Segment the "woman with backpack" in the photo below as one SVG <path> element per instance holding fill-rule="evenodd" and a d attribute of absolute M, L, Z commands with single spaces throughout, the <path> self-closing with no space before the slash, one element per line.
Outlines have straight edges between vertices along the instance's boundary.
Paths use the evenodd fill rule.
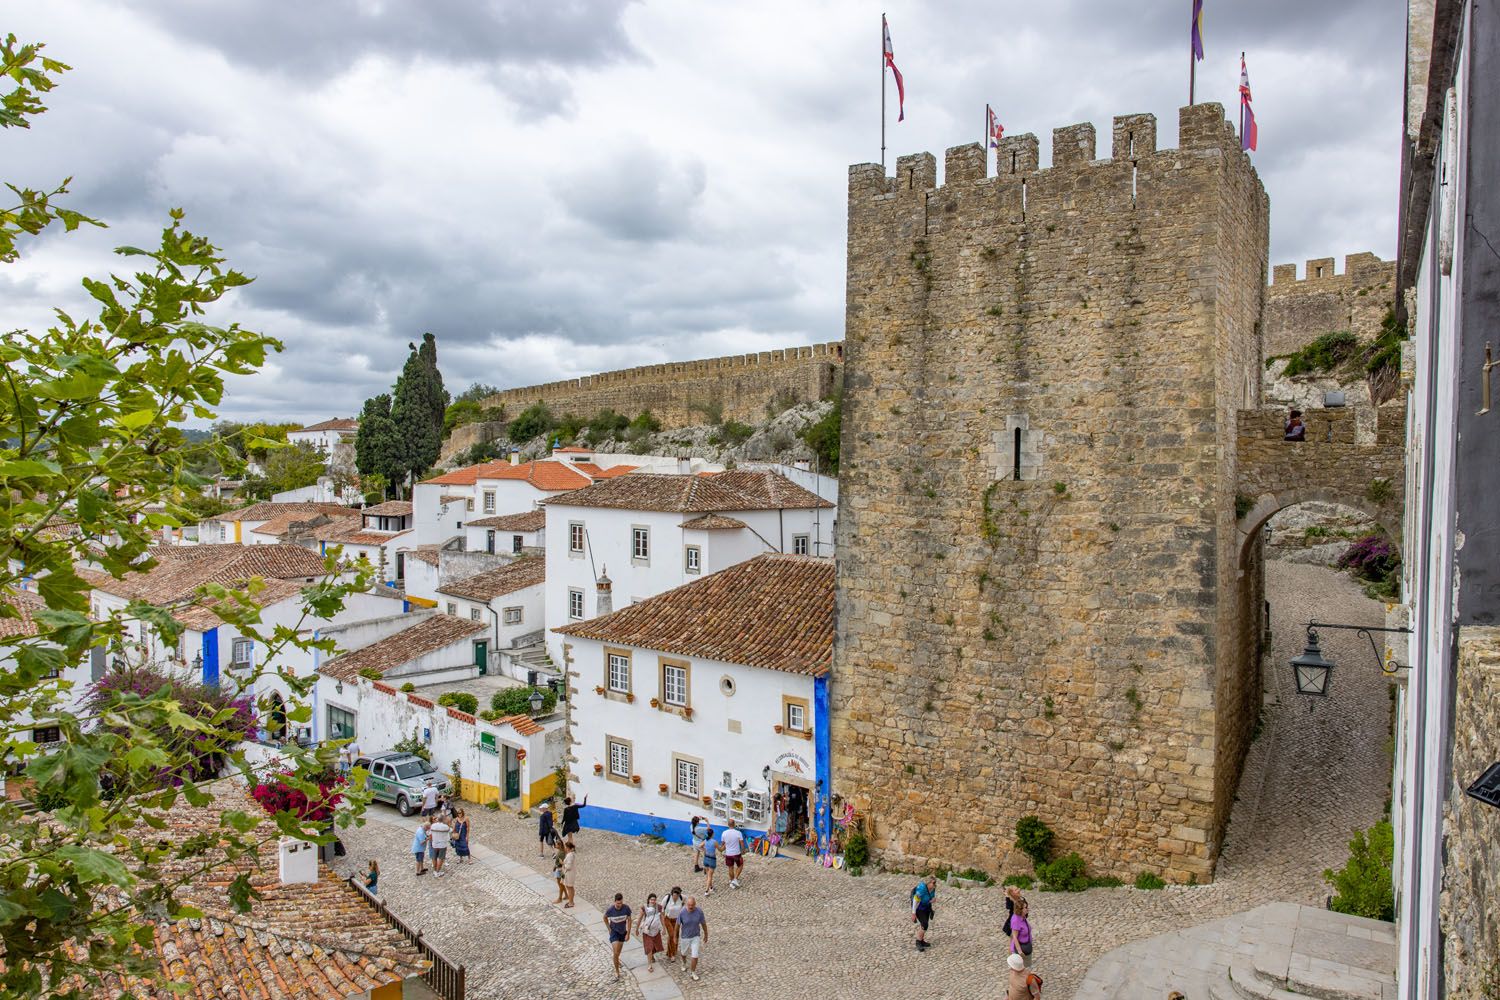
<path fill-rule="evenodd" d="M 1020 954 L 1012 953 L 1007 960 L 1009 970 L 1008 989 L 1005 1000 L 1038 1000 L 1041 996 L 1042 978 L 1035 974 L 1027 971 L 1025 961 Z"/>

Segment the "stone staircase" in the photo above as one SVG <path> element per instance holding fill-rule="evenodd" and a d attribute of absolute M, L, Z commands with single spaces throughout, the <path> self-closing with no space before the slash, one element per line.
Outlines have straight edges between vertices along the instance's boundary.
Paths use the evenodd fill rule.
<path fill-rule="evenodd" d="M 1397 937 L 1392 924 L 1289 903 L 1273 903 L 1237 915 L 1127 945 L 1104 956 L 1090 970 L 1074 1000 L 1165 1000 L 1175 990 L 1187 1000 L 1360 1000 L 1396 1000 Z"/>

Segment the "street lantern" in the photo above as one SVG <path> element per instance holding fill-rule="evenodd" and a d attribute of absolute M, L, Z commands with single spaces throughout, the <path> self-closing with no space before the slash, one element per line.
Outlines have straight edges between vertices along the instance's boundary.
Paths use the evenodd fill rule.
<path fill-rule="evenodd" d="M 534 688 L 529 699 L 530 708 L 533 715 L 539 714 L 545 703 L 545 699 L 539 689 Z"/>
<path fill-rule="evenodd" d="M 1334 664 L 1324 658 L 1321 652 L 1317 632 L 1310 626 L 1307 631 L 1307 642 L 1304 652 L 1300 655 L 1291 659 L 1290 663 L 1294 671 L 1297 693 L 1302 695 L 1327 696 L 1332 670 Z"/>

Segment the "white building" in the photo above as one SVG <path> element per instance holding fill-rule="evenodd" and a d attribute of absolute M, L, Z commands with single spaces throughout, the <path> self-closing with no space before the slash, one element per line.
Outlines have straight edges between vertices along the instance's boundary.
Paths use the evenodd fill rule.
<path fill-rule="evenodd" d="M 541 643 L 543 637 L 546 560 L 538 556 L 530 556 L 500 567 L 439 585 L 438 601 L 445 613 L 483 623 L 491 629 L 493 661 L 500 670 L 519 680 L 527 680 L 526 668 L 518 665 L 520 652 Z"/>
<path fill-rule="evenodd" d="M 341 519 L 316 531 L 314 536 L 320 544 L 320 551 L 326 553 L 335 546 L 340 547 L 342 559 L 366 562 L 377 569 L 378 583 L 395 588 L 404 580 L 405 556 L 401 550 L 410 544 L 413 533 L 411 527 L 413 504 L 408 501 L 387 501 L 358 512 L 359 524 L 353 524 L 347 519 Z"/>
<path fill-rule="evenodd" d="M 359 420 L 350 418 L 335 418 L 298 429 L 287 433 L 287 441 L 291 444 L 308 444 L 327 454 L 331 454 L 335 448 L 342 444 L 353 445 L 358 432 Z"/>
<path fill-rule="evenodd" d="M 519 513 L 482 517 L 467 522 L 465 547 L 469 552 L 508 553 L 517 555 L 542 553 L 545 543 L 545 512 L 539 508 Z"/>
<path fill-rule="evenodd" d="M 71 714 L 77 714 L 92 682 L 103 676 L 105 659 L 103 655 L 95 655 L 50 676 L 45 682 L 56 696 L 56 707 Z M 15 617 L 0 617 L 0 639 L 17 640 L 36 636 L 41 631 L 34 616 L 45 608 L 44 600 L 33 593 L 22 591 L 8 594 L 0 598 L 15 611 Z M 45 717 L 37 718 L 29 713 L 24 713 L 7 723 L 9 739 L 28 740 L 44 746 L 61 740 L 61 730 Z M 0 671 L 14 670 L 13 646 L 0 647 Z M 3 774 L 0 774 L 0 791 L 3 791 Z M 28 738 L 27 725 L 31 727 Z"/>
<path fill-rule="evenodd" d="M 767 553 L 605 616 L 558 628 L 574 678 L 571 715 L 577 785 L 570 792 L 589 799 L 581 817 L 582 825 L 688 842 L 690 817 L 707 814 L 718 828 L 732 816 L 751 838 L 769 830 L 774 795 L 784 796 L 792 816 L 791 831 L 827 832 L 827 811 L 819 791 L 828 787 L 827 683 L 833 645 L 834 567 L 830 559 Z"/>
<path fill-rule="evenodd" d="M 552 498 L 546 505 L 546 530 L 548 647 L 553 659 L 560 662 L 560 639 L 549 631 L 667 591 L 766 552 L 797 554 L 831 553 L 833 544 L 834 506 L 827 501 L 773 472 L 730 471 L 712 474 L 668 475 L 637 472 Z"/>

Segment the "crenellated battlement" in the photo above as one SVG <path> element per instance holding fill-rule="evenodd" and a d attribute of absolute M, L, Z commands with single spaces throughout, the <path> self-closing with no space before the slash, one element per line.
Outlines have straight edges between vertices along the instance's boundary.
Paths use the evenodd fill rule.
<path fill-rule="evenodd" d="M 1342 271 L 1336 270 L 1334 257 L 1309 259 L 1300 279 L 1296 263 L 1278 264 L 1272 270 L 1272 281 L 1268 289 L 1265 328 L 1265 352 L 1268 358 L 1292 353 L 1321 335 L 1336 331 L 1349 331 L 1363 339 L 1377 338 L 1384 315 L 1394 302 L 1395 264 L 1366 251 L 1345 256 Z"/>
<path fill-rule="evenodd" d="M 1098 138 L 1093 123 L 1081 123 L 1053 129 L 1050 167 L 1041 167 L 1039 138 L 1032 133 L 1003 137 L 996 154 L 996 175 L 988 175 L 986 149 L 977 142 L 945 150 L 943 186 L 937 184 L 936 158 L 928 152 L 899 156 L 894 175 L 888 177 L 878 163 L 855 164 L 849 168 L 849 193 L 851 201 L 917 192 L 933 196 L 949 188 L 972 186 L 986 182 L 1000 186 L 1037 181 L 1045 185 L 1080 172 L 1112 166 L 1139 167 L 1144 159 L 1215 153 L 1249 167 L 1249 160 L 1239 148 L 1239 142 L 1220 105 L 1208 102 L 1179 109 L 1179 147 L 1157 150 L 1157 120 L 1154 114 L 1145 113 L 1116 116 L 1113 120 L 1109 157 L 1098 159 Z"/>
<path fill-rule="evenodd" d="M 1273 268 L 1272 285 L 1288 285 L 1302 282 L 1341 281 L 1358 285 L 1367 285 L 1390 280 L 1394 273 L 1394 261 L 1385 261 L 1375 254 L 1368 251 L 1345 255 L 1343 271 L 1336 271 L 1334 257 L 1310 259 L 1306 261 L 1303 276 L 1299 278 L 1296 263 L 1277 264 Z"/>

